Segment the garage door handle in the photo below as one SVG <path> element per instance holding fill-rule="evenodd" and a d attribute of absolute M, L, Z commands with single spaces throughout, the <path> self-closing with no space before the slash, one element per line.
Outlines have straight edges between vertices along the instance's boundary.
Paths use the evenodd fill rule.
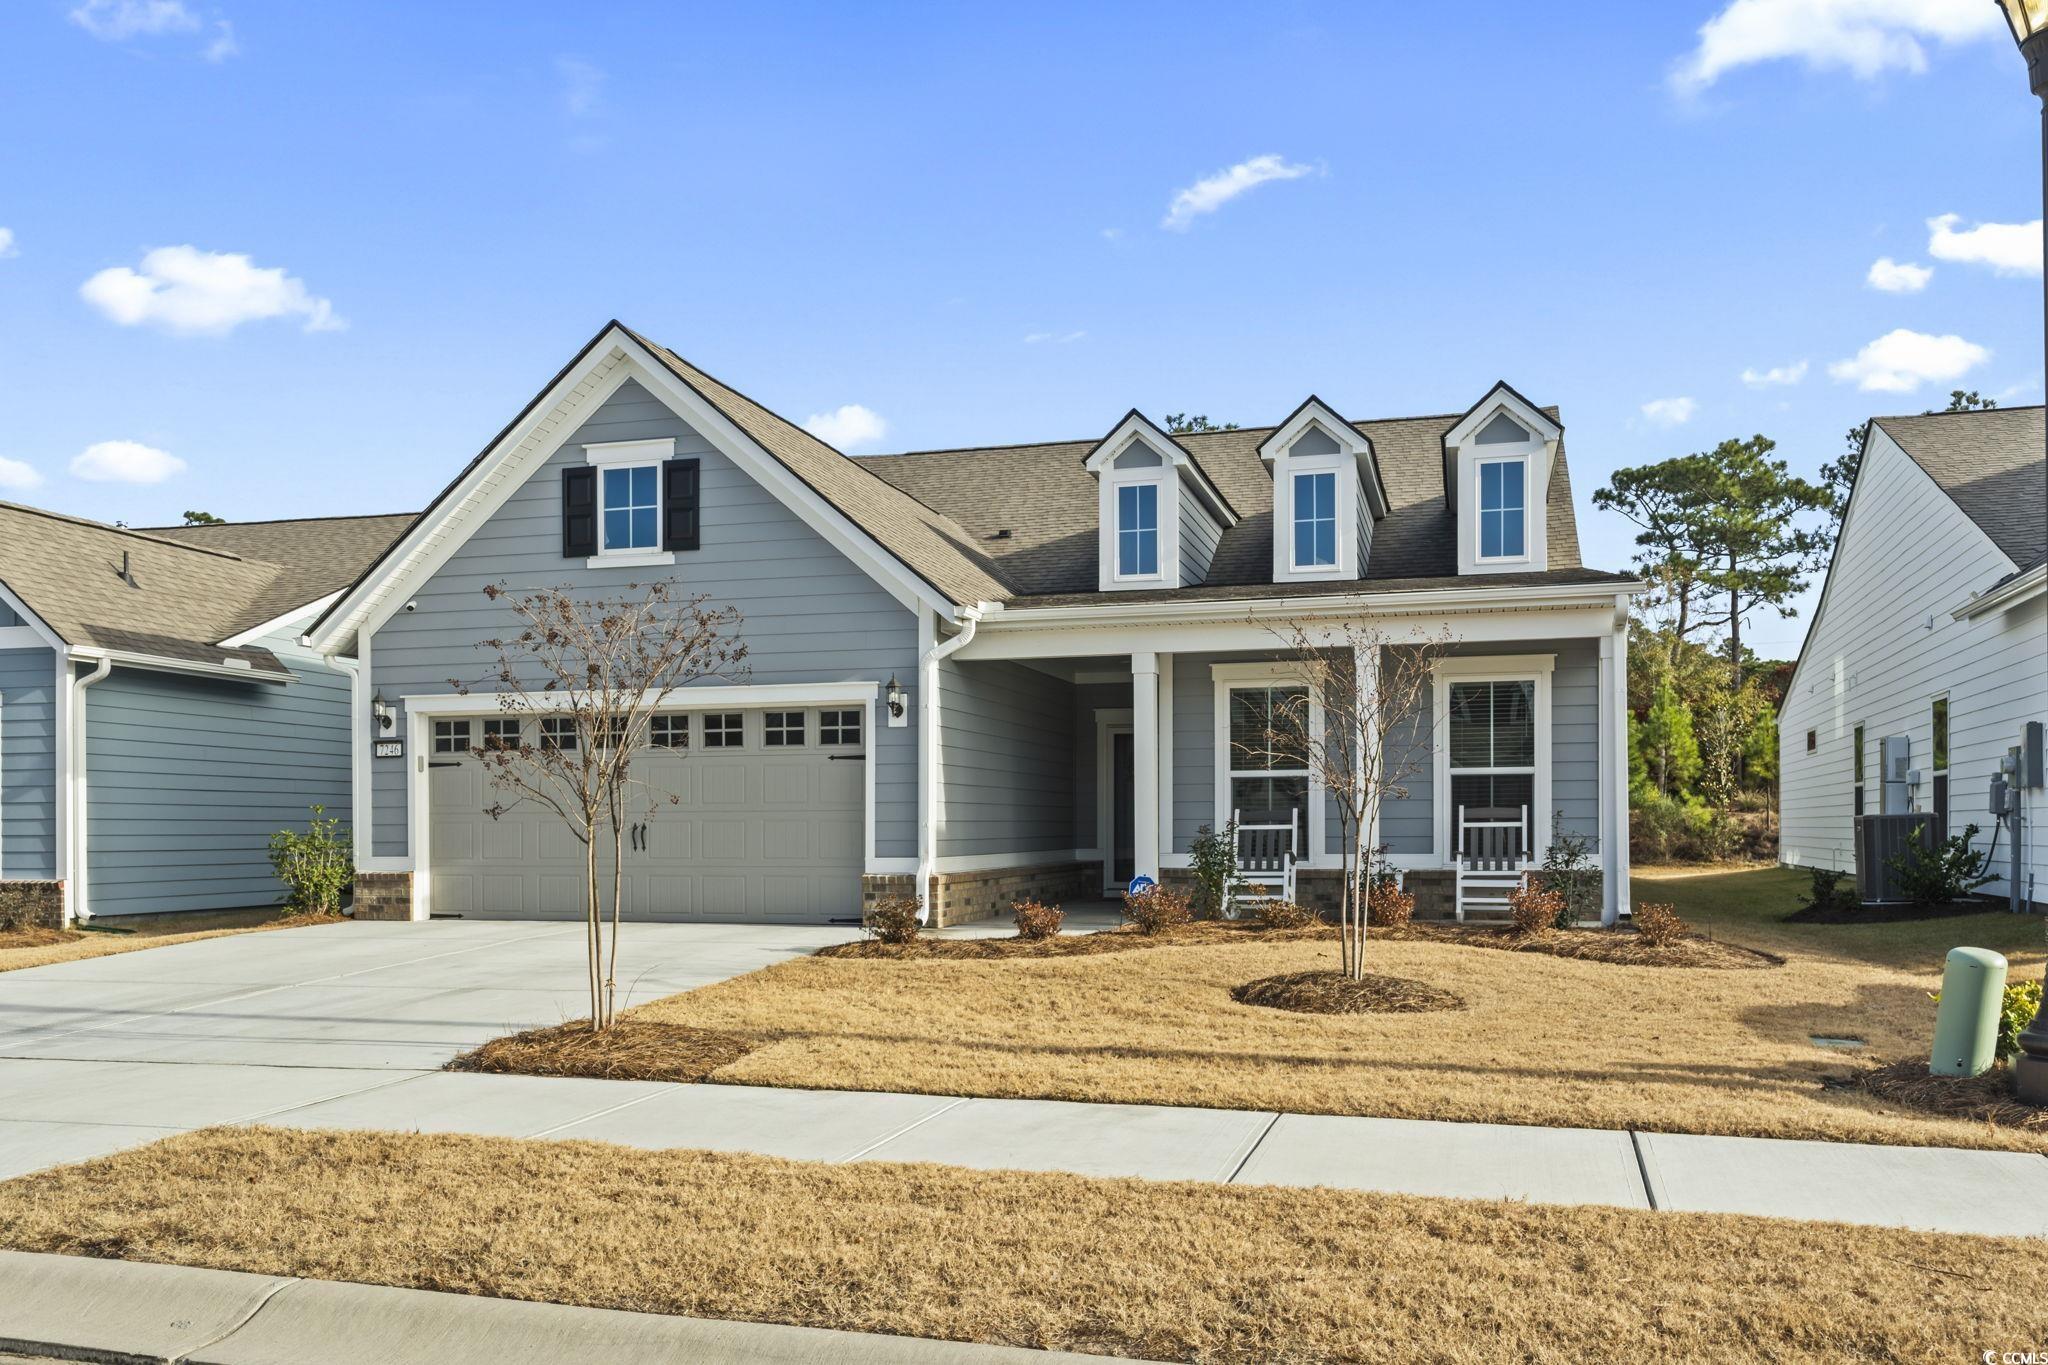
<path fill-rule="evenodd" d="M 430 761 L 429 768 L 453 768 L 462 766 L 461 761 Z"/>
<path fill-rule="evenodd" d="M 866 754 L 833 754 L 828 756 L 831 761 L 865 761 Z"/>

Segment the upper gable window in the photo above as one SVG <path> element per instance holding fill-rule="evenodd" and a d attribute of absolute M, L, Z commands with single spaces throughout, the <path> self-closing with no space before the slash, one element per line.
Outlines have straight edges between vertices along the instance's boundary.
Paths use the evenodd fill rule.
<path fill-rule="evenodd" d="M 1157 577 L 1159 573 L 1158 485 L 1153 483 L 1121 485 L 1117 490 L 1117 530 L 1116 573 L 1119 578 Z"/>
<path fill-rule="evenodd" d="M 1530 433 L 1504 413 L 1497 413 L 1473 438 L 1478 444 L 1509 444 L 1526 442 L 1532 439 Z"/>
<path fill-rule="evenodd" d="M 659 545 L 659 467 L 655 464 L 605 467 L 602 472 L 601 490 L 602 550 L 607 553 L 656 549 Z"/>
<path fill-rule="evenodd" d="M 1334 470 L 1296 474 L 1293 479 L 1293 567 L 1297 569 L 1329 567 L 1337 563 L 1337 477 Z"/>
<path fill-rule="evenodd" d="M 1483 561 L 1527 558 L 1526 496 L 1527 460 L 1518 458 L 1481 461 L 1477 466 L 1478 558 Z"/>

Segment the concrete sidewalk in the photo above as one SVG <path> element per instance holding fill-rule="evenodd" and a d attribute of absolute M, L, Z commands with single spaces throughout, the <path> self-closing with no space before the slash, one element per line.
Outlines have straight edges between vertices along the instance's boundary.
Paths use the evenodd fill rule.
<path fill-rule="evenodd" d="M 1082 1365 L 1105 1357 L 778 1325 L 688 1318 L 162 1265 L 0 1251 L 0 1354 L 156 1365 L 296 1365 L 314 1361 L 345 1365 L 558 1365 L 568 1362 L 602 1362 L 606 1365 L 676 1365 L 704 1361 L 831 1365 Z"/>

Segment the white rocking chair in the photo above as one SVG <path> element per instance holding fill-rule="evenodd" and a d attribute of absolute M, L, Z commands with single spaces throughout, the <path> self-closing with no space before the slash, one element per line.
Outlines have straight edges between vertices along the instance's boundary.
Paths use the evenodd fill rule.
<path fill-rule="evenodd" d="M 1237 919 L 1242 912 L 1240 899 L 1295 899 L 1298 830 L 1292 808 L 1280 811 L 1254 812 L 1252 822 L 1247 822 L 1242 811 L 1233 811 L 1236 836 L 1237 884 L 1227 891 L 1222 912 L 1225 919 Z"/>
<path fill-rule="evenodd" d="M 1527 808 L 1470 808 L 1458 806 L 1457 859 L 1454 908 L 1455 918 L 1462 923 L 1467 917 L 1467 910 L 1496 911 L 1504 915 L 1510 910 L 1509 897 L 1523 886 L 1529 870 L 1527 858 Z"/>

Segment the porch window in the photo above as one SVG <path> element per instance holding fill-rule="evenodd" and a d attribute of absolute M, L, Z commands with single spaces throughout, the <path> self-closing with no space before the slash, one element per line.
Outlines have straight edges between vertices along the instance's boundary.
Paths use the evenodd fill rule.
<path fill-rule="evenodd" d="M 1535 819 L 1535 682 L 1527 679 L 1496 681 L 1454 682 L 1449 689 L 1448 745 L 1453 828 L 1461 807 L 1469 818 L 1483 818 L 1479 812 L 1520 812 L 1524 820 L 1524 848 L 1532 851 Z M 1492 818 L 1510 818 L 1503 813 Z"/>
<path fill-rule="evenodd" d="M 1158 485 L 1152 483 L 1124 484 L 1117 489 L 1117 576 L 1121 578 L 1158 576 L 1159 571 L 1158 540 Z"/>
<path fill-rule="evenodd" d="M 1288 740 L 1301 734 L 1308 724 L 1309 691 L 1300 685 L 1233 686 L 1229 691 L 1228 746 L 1230 809 L 1252 822 L 1258 813 L 1292 810 L 1300 851 L 1307 856 L 1307 816 L 1309 781 L 1308 756 Z"/>

